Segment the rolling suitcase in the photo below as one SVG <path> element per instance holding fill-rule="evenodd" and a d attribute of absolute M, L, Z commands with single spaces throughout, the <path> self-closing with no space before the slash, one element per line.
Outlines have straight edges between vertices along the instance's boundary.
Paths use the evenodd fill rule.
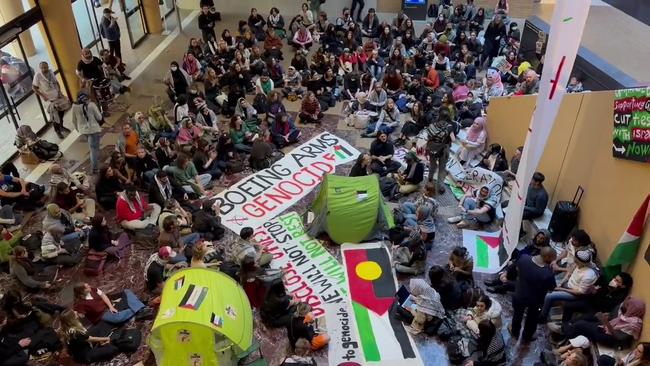
<path fill-rule="evenodd" d="M 549 230 L 551 235 L 551 239 L 555 242 L 564 242 L 573 229 L 577 226 L 579 213 L 579 203 L 585 190 L 579 185 L 572 201 L 558 201 L 553 211 L 549 226 Z"/>

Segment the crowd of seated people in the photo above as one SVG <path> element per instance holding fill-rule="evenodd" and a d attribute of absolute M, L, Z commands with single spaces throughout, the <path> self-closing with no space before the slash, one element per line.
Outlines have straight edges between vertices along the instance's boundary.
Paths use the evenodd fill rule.
<path fill-rule="evenodd" d="M 215 32 L 218 18 L 208 5 L 202 7 L 198 22 L 203 37 L 192 38 L 182 59 L 172 60 L 163 82 L 173 107 L 161 113 L 155 109 L 134 113 L 122 127 L 111 159 L 100 163 L 98 151 L 103 112 L 88 92 L 74 102 L 75 127 L 88 138 L 95 181 L 86 177 L 84 182 L 55 163 L 50 170 L 50 197 L 44 195 L 45 188 L 25 181 L 15 172 L 5 171 L 0 193 L 3 205 L 13 203 L 22 210 L 32 210 L 49 200 L 37 247 L 29 239 L 14 247 L 8 268 L 20 289 L 12 300 L 5 296 L 0 314 L 0 340 L 6 365 L 24 365 L 26 357 L 57 352 L 64 344 L 75 361 L 85 363 L 109 360 L 124 351 L 108 330 L 153 317 L 154 311 L 140 298 L 159 296 L 166 280 L 175 271 L 189 266 L 219 269 L 240 283 L 268 328 L 287 328 L 294 363 L 311 362 L 310 353 L 326 346 L 330 337 L 317 326 L 310 306 L 291 298 L 282 281 L 282 273 L 270 269 L 271 256 L 255 240 L 253 228 L 242 229 L 232 252 L 224 252 L 219 243 L 225 232 L 212 188 L 216 185 L 228 186 L 227 175 L 241 171 L 246 164 L 256 171 L 270 167 L 282 154 L 280 150 L 300 142 L 303 124 L 322 124 L 326 111 L 342 101 L 344 113 L 363 120 L 362 137 L 374 138 L 367 152 L 362 153 L 353 165 L 350 176 L 379 175 L 384 195 L 401 203 L 396 211 L 400 229 L 390 233 L 395 272 L 413 277 L 407 286 L 414 304 L 390 310 L 413 334 L 435 335 L 448 342 L 449 355 L 464 365 L 507 365 L 505 344 L 500 329 L 505 326 L 501 298 L 483 293 L 473 279 L 474 259 L 463 245 L 451 249 L 448 262 L 428 267 L 427 257 L 436 240 L 437 194 L 444 192 L 445 165 L 451 154 L 465 167 L 481 166 L 512 180 L 516 172 L 523 147 L 517 150 L 509 164 L 504 148 L 488 143 L 486 107 L 492 97 L 537 93 L 540 76 L 519 53 L 519 32 L 514 22 L 508 23 L 508 1 L 500 0 L 492 20 L 470 0 L 465 5 L 442 1 L 431 22 L 417 35 L 412 20 L 400 11 L 394 19 L 381 19 L 371 7 L 362 21 L 354 21 L 347 7 L 330 23 L 327 15 L 305 2 L 289 23 L 276 6 L 266 18 L 255 9 L 231 31 Z M 513 253 L 505 269 L 487 286 L 490 293 L 512 292 L 513 321 L 507 327 L 515 339 L 530 343 L 540 321 L 545 321 L 554 305 L 563 302 L 562 322 L 548 327 L 563 337 L 557 355 L 565 365 L 582 365 L 577 336 L 615 347 L 631 347 L 639 338 L 645 306 L 642 300 L 628 296 L 633 279 L 624 271 L 603 287 L 592 241 L 585 232 L 575 231 L 565 252 L 556 255 L 549 245 L 549 234 L 541 230 L 526 247 Z M 73 305 L 68 309 L 43 301 L 26 301 L 21 292 L 56 291 L 57 272 L 80 265 L 88 249 L 119 261 L 123 252 L 115 231 L 108 226 L 109 216 L 132 238 L 152 242 L 144 268 L 146 296 L 139 296 L 129 289 L 110 295 L 84 282 L 75 283 Z M 478 228 L 493 223 L 499 204 L 487 185 L 465 195 L 458 204 L 463 214 L 448 220 L 459 228 Z M 536 173 L 530 185 L 523 219 L 532 220 L 543 214 L 548 200 L 541 173 Z M 94 75 L 104 62 L 83 50 L 78 74 L 90 86 L 104 76 Z M 51 345 L 34 345 L 35 333 L 51 331 L 46 318 L 60 316 L 62 332 Z M 648 358 L 644 343 L 627 356 L 628 363 Z M 109 81 L 114 93 L 127 91 L 117 75 Z M 296 117 L 287 111 L 285 103 L 300 100 Z M 402 147 L 408 150 L 403 165 L 395 153 Z M 11 208 L 1 218 L 17 223 Z M 417 139 L 425 140 L 424 153 L 416 148 Z M 30 320 L 24 331 L 15 327 Z"/>

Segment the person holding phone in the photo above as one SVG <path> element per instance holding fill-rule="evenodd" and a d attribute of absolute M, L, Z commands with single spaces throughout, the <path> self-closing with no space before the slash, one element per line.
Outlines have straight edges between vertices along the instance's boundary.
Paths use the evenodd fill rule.
<path fill-rule="evenodd" d="M 120 30 L 119 26 L 117 22 L 117 18 L 113 16 L 114 12 L 109 8 L 105 8 L 103 11 L 103 15 L 100 26 L 100 32 L 103 38 L 107 40 L 109 46 L 109 50 L 111 55 L 122 59 L 121 51 L 120 38 Z"/>

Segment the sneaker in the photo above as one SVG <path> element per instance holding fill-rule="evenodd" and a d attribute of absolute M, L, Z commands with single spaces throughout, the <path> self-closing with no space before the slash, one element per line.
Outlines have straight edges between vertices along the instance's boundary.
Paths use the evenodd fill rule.
<path fill-rule="evenodd" d="M 447 222 L 450 224 L 456 224 L 462 221 L 462 216 L 455 216 L 447 219 Z"/>
<path fill-rule="evenodd" d="M 135 315 L 135 320 L 138 321 L 149 320 L 153 319 L 155 315 L 155 311 L 151 308 L 150 307 L 146 307 L 138 311 Z"/>
<path fill-rule="evenodd" d="M 473 226 L 470 223 L 464 220 L 463 220 L 456 224 L 456 225 L 458 229 L 463 229 L 470 228 L 470 226 Z"/>

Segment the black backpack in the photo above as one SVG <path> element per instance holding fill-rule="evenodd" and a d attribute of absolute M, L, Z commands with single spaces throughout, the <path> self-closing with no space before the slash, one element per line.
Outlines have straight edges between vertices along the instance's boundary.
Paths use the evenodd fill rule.
<path fill-rule="evenodd" d="M 141 343 L 142 337 L 140 330 L 136 329 L 122 329 L 117 332 L 111 335 L 111 343 L 115 346 L 122 352 L 129 354 L 134 353 L 139 347 Z"/>

